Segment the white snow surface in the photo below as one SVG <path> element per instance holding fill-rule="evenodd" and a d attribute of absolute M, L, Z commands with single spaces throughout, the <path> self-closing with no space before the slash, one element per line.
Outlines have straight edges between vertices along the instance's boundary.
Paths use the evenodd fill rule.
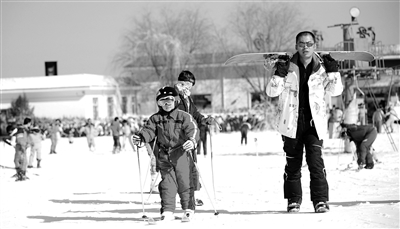
<path fill-rule="evenodd" d="M 43 140 L 41 168 L 28 169 L 27 175 L 30 179 L 23 182 L 15 182 L 15 178 L 10 178 L 15 174 L 14 163 L 14 149 L 0 142 L 0 228 L 69 228 L 112 228 L 116 229 L 131 228 L 261 228 L 399 228 L 399 153 L 394 151 L 386 134 L 379 134 L 374 146 L 377 156 L 381 163 L 375 164 L 375 169 L 356 171 L 356 163 L 352 161 L 353 154 L 339 154 L 341 139 L 325 140 L 323 152 L 329 186 L 330 213 L 316 214 L 310 201 L 309 180 L 309 172 L 305 162 L 302 171 L 303 201 L 300 213 L 286 213 L 287 200 L 283 199 L 283 174 L 285 163 L 281 137 L 277 132 L 249 132 L 248 146 L 240 145 L 240 132 L 212 134 L 212 161 L 210 150 L 208 156 L 199 155 L 198 160 L 203 187 L 195 196 L 205 203 L 197 208 L 194 217 L 190 223 L 180 223 L 182 212 L 177 198 L 176 221 L 151 225 L 143 221 L 142 215 L 159 220 L 160 194 L 152 194 L 149 199 L 150 176 L 149 171 L 149 157 L 143 147 L 139 152 L 141 179 L 143 184 L 144 213 L 142 207 L 141 189 L 139 179 L 138 156 L 131 148 L 118 154 L 112 155 L 112 136 L 96 137 L 96 152 L 89 152 L 85 138 L 76 138 L 74 144 L 69 144 L 67 138 L 60 139 L 56 154 L 50 155 L 50 139 Z M 399 148 L 399 133 L 392 133 L 392 137 Z M 213 205 L 220 214 L 216 217 Z M 344 170 L 350 165 L 350 169 Z"/>

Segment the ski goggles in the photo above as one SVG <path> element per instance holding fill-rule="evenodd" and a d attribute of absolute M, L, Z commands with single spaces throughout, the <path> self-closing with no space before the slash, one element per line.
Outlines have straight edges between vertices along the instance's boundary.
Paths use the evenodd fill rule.
<path fill-rule="evenodd" d="M 162 98 L 158 100 L 157 104 L 160 106 L 163 106 L 173 104 L 175 102 L 175 98 L 172 96 L 169 96 Z"/>
<path fill-rule="evenodd" d="M 190 90 L 192 88 L 193 84 L 191 82 L 187 81 L 178 81 L 178 83 L 176 84 L 179 90 L 180 89 L 185 89 Z"/>
<path fill-rule="evenodd" d="M 310 42 L 298 42 L 297 45 L 302 48 L 307 47 L 311 47 L 316 43 Z"/>

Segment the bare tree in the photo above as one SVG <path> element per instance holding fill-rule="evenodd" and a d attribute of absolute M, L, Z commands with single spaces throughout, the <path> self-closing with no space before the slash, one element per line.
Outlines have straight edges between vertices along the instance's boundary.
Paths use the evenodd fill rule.
<path fill-rule="evenodd" d="M 179 72 L 190 64 L 194 64 L 194 54 L 207 50 L 210 33 L 211 24 L 207 18 L 203 17 L 199 10 L 193 10 L 185 9 L 179 12 L 175 12 L 166 8 L 161 11 L 158 20 L 149 13 L 145 14 L 140 20 L 135 19 L 134 24 L 131 30 L 127 31 L 123 38 L 121 51 L 116 54 L 114 58 L 113 63 L 120 75 L 130 75 L 136 78 L 144 77 L 147 78 L 153 75 L 156 75 L 161 84 L 172 84 L 176 79 Z"/>
<path fill-rule="evenodd" d="M 235 12 L 231 14 L 230 26 L 233 32 L 242 42 L 242 48 L 244 52 L 272 52 L 293 51 L 295 35 L 301 30 L 305 29 L 301 13 L 296 8 L 294 4 L 286 3 L 259 2 L 257 3 L 242 3 L 238 5 Z M 248 82 L 255 92 L 260 93 L 262 100 L 267 99 L 266 94 L 266 86 L 269 80 L 270 72 L 265 70 L 262 66 L 254 66 L 236 68 L 237 73 Z"/>

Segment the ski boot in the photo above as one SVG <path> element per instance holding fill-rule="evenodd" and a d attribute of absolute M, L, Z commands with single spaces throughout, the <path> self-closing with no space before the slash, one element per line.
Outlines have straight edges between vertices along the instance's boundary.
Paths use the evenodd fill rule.
<path fill-rule="evenodd" d="M 181 220 L 181 222 L 190 222 L 193 218 L 194 211 L 190 209 L 186 209 L 183 214 L 183 216 Z"/>
<path fill-rule="evenodd" d="M 325 202 L 321 201 L 319 202 L 314 204 L 314 208 L 316 213 L 324 213 L 329 212 L 330 208 L 329 210 L 329 205 Z"/>
<path fill-rule="evenodd" d="M 33 168 L 33 166 L 32 165 L 28 165 L 27 168 Z"/>
<path fill-rule="evenodd" d="M 40 164 L 41 160 L 37 159 L 37 168 L 41 168 Z"/>
<path fill-rule="evenodd" d="M 164 222 L 170 222 L 175 220 L 175 217 L 173 212 L 166 211 L 162 213 L 161 216 L 161 221 Z"/>
<path fill-rule="evenodd" d="M 287 212 L 291 213 L 295 213 L 300 211 L 301 201 L 301 199 L 288 199 L 288 201 Z"/>
<path fill-rule="evenodd" d="M 203 206 L 204 204 L 202 200 L 200 199 L 195 199 L 195 205 L 198 206 Z"/>

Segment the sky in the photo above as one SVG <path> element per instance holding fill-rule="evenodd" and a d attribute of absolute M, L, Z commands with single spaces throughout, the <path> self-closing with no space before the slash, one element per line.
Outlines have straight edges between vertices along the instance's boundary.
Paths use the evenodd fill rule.
<path fill-rule="evenodd" d="M 59 0 L 39 1 L 7 1 L 1 0 L 1 77 L 14 77 L 41 76 L 45 75 L 44 62 L 49 61 L 57 61 L 58 75 L 85 73 L 89 74 L 112 75 L 111 60 L 120 46 L 123 32 L 131 26 L 133 17 L 140 17 L 143 12 L 150 10 L 155 12 L 159 9 L 168 5 L 177 10 L 184 8 L 199 8 L 219 26 L 225 25 L 228 21 L 229 15 L 233 12 L 239 1 L 140 1 L 63 1 Z M 324 46 L 332 47 L 343 40 L 343 33 L 340 27 L 327 28 L 333 25 L 343 23 L 349 23 L 351 19 L 349 11 L 353 7 L 357 7 L 360 11 L 358 18 L 359 26 L 374 27 L 376 35 L 376 40 L 388 45 L 400 43 L 399 0 L 395 1 L 295 1 L 285 2 L 280 4 L 294 4 L 305 18 L 304 23 L 322 32 L 324 39 Z"/>

